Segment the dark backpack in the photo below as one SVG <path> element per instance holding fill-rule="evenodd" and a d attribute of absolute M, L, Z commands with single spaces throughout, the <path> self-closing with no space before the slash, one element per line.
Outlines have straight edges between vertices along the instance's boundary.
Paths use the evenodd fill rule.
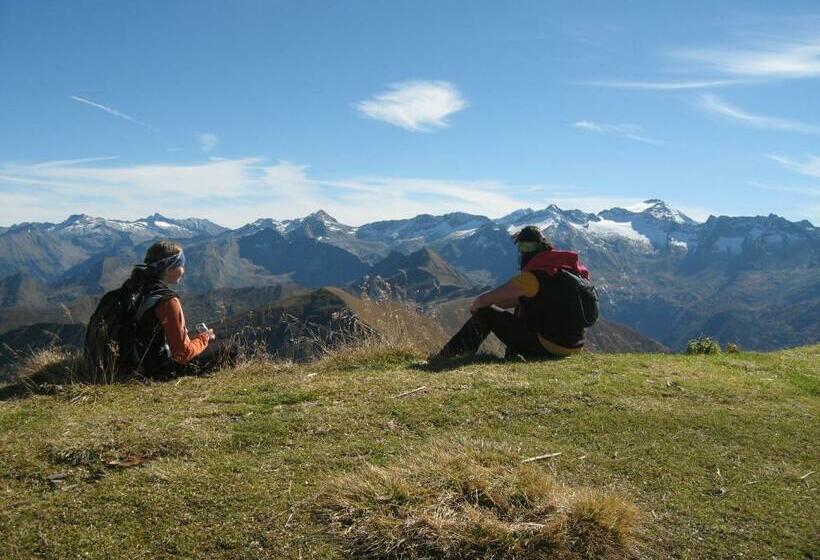
<path fill-rule="evenodd" d="M 597 321 L 599 317 L 599 308 L 597 291 L 591 281 L 571 271 L 561 268 L 557 273 L 557 282 L 561 295 L 565 302 L 565 308 L 568 312 L 567 320 L 577 328 L 582 329 L 592 327 Z"/>
<path fill-rule="evenodd" d="M 599 311 L 597 293 L 592 283 L 578 274 L 564 268 L 559 268 L 552 274 L 539 269 L 531 272 L 537 276 L 541 288 L 535 298 L 526 298 L 524 315 L 531 330 L 544 333 L 579 333 L 595 324 L 599 316 Z"/>
<path fill-rule="evenodd" d="M 87 327 L 84 348 L 84 355 L 88 367 L 95 376 L 111 377 L 120 374 L 133 372 L 139 370 L 146 350 L 143 343 L 138 337 L 137 323 L 144 313 L 160 301 L 161 297 L 155 294 L 147 294 L 139 287 L 134 287 L 127 281 L 119 288 L 104 294 L 90 319 Z"/>

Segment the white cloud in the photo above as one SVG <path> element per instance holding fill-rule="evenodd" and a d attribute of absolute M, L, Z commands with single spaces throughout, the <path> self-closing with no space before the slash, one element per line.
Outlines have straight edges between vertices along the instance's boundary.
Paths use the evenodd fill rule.
<path fill-rule="evenodd" d="M 227 226 L 236 227 L 262 217 L 281 219 L 299 217 L 323 208 L 342 221 L 355 225 L 377 220 L 406 218 L 423 213 L 442 213 L 460 211 L 497 217 L 523 207 L 544 207 L 551 203 L 564 207 L 595 211 L 636 201 L 625 197 L 605 197 L 570 185 L 514 184 L 489 180 L 481 181 L 373 176 L 320 178 L 310 175 L 307 167 L 283 161 L 272 163 L 257 158 L 219 160 L 189 165 L 150 165 L 112 166 L 67 164 L 46 166 L 0 163 L 0 224 L 8 225 L 22 221 L 61 221 L 70 214 L 81 213 L 132 220 L 157 212 L 177 217 L 204 217 Z"/>
<path fill-rule="evenodd" d="M 742 83 L 740 80 L 699 80 L 677 81 L 639 81 L 617 80 L 600 80 L 598 81 L 592 81 L 578 82 L 583 85 L 611 88 L 628 89 L 659 90 L 682 90 L 712 88 L 720 87 Z"/>
<path fill-rule="evenodd" d="M 442 81 L 408 81 L 390 85 L 388 91 L 378 94 L 372 99 L 360 102 L 355 105 L 359 112 L 366 117 L 385 122 L 412 131 L 426 131 L 447 126 L 446 117 L 466 108 L 467 102 L 453 84 Z"/>
<path fill-rule="evenodd" d="M 779 155 L 768 155 L 767 157 L 772 160 L 777 162 L 787 169 L 805 175 L 813 177 L 820 177 L 820 156 L 808 155 L 805 161 L 800 161 L 787 157 Z"/>
<path fill-rule="evenodd" d="M 219 143 L 219 139 L 217 135 L 212 133 L 203 133 L 198 135 L 198 140 L 200 144 L 200 147 L 203 152 L 209 152 L 214 150 Z"/>
<path fill-rule="evenodd" d="M 644 129 L 639 125 L 630 123 L 618 124 L 614 124 L 596 123 L 591 121 L 583 120 L 572 123 L 570 126 L 577 129 L 602 134 L 613 135 L 644 143 L 655 145 L 660 145 L 659 141 L 645 135 Z"/>
<path fill-rule="evenodd" d="M 726 118 L 730 120 L 758 128 L 790 131 L 811 134 L 820 134 L 820 126 L 813 125 L 794 120 L 755 114 L 743 110 L 727 102 L 715 95 L 702 95 L 699 100 L 699 107 L 710 113 Z"/>
<path fill-rule="evenodd" d="M 130 116 L 122 112 L 105 105 L 88 100 L 84 98 L 71 95 L 70 99 L 87 105 L 96 108 L 113 115 L 133 123 L 144 127 L 151 128 L 149 125 Z"/>
<path fill-rule="evenodd" d="M 788 38 L 784 36 L 778 37 L 756 36 L 751 44 L 713 48 L 678 49 L 671 54 L 681 59 L 696 62 L 704 68 L 726 74 L 741 77 L 775 79 L 820 77 L 820 33 L 814 36 L 801 39 Z"/>

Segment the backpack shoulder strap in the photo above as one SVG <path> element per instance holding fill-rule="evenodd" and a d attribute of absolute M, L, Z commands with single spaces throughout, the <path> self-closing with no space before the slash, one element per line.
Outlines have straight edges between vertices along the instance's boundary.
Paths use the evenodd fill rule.
<path fill-rule="evenodd" d="M 159 303 L 178 297 L 176 293 L 163 284 L 155 284 L 145 288 L 142 293 L 142 300 L 138 308 L 134 318 L 134 322 L 139 322 L 146 312 L 152 309 Z"/>

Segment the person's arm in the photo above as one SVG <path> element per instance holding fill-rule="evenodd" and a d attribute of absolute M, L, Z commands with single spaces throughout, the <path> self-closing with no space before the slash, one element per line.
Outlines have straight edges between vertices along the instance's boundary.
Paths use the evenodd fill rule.
<path fill-rule="evenodd" d="M 519 298 L 524 297 L 534 297 L 538 291 L 539 287 L 537 279 L 532 273 L 526 272 L 520 274 L 501 286 L 478 296 L 473 302 L 470 308 L 470 312 L 474 314 L 481 308 L 494 305 L 506 309 L 515 307 L 518 303 Z"/>
<path fill-rule="evenodd" d="M 474 314 L 480 309 L 486 307 L 494 305 L 504 308 L 509 308 L 514 307 L 517 303 L 519 298 L 525 295 L 524 289 L 512 282 L 508 282 L 503 285 L 480 295 L 475 299 L 470 307 L 470 312 Z"/>
<path fill-rule="evenodd" d="M 171 353 L 171 359 L 180 364 L 185 364 L 204 351 L 208 344 L 212 334 L 208 331 L 198 334 L 193 338 L 189 338 L 183 312 L 178 298 L 173 298 L 157 305 L 154 312 L 162 325 Z"/>

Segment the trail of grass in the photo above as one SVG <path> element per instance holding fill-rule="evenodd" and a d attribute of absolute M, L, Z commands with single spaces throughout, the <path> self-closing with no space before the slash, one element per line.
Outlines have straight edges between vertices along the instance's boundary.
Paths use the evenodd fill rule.
<path fill-rule="evenodd" d="M 820 345 L 770 354 L 745 353 L 714 356 L 585 355 L 560 362 L 525 363 L 477 362 L 434 373 L 415 363 L 380 362 L 369 354 L 367 368 L 334 368 L 330 363 L 299 366 L 258 363 L 205 378 L 188 378 L 165 384 L 99 386 L 0 402 L 0 552 L 1 558 L 342 558 L 341 545 L 311 513 L 314 500 L 336 476 L 357 472 L 366 463 L 385 466 L 402 464 L 435 444 L 471 440 L 503 445 L 521 458 L 560 451 L 561 455 L 534 465 L 564 484 L 615 493 L 634 503 L 644 515 L 646 555 L 655 558 L 818 558 L 818 474 L 803 476 L 819 469 L 818 376 Z M 107 466 L 136 456 L 144 463 L 130 468 Z M 428 389 L 402 398 L 393 397 L 423 385 Z"/>

